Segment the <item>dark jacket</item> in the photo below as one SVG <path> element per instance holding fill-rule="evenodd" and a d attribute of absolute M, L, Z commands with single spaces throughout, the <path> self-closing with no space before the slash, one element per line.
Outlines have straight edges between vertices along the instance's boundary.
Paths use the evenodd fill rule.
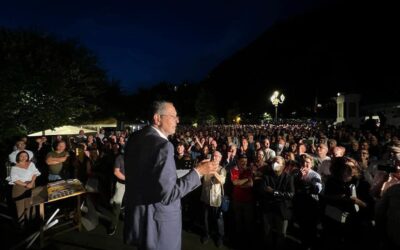
<path fill-rule="evenodd" d="M 260 196 L 262 197 L 261 204 L 264 212 L 270 213 L 271 212 L 281 216 L 285 219 L 290 219 L 292 212 L 292 199 L 295 191 L 294 186 L 293 178 L 288 174 L 284 172 L 278 177 L 273 171 L 268 171 L 264 176 L 264 180 L 262 185 L 260 185 Z M 274 191 L 273 193 L 269 193 L 265 191 L 266 186 L 270 186 Z"/>
<path fill-rule="evenodd" d="M 124 241 L 129 244 L 137 246 L 141 249 L 172 249 L 176 250 L 181 249 L 181 230 L 182 226 L 181 215 L 181 198 L 201 184 L 199 176 L 195 170 L 191 170 L 188 174 L 178 179 L 174 157 L 174 147 L 169 141 L 161 137 L 153 127 L 146 127 L 130 136 L 129 140 L 125 149 L 125 164 L 126 186 L 125 196 L 126 206 L 125 226 L 124 231 Z"/>

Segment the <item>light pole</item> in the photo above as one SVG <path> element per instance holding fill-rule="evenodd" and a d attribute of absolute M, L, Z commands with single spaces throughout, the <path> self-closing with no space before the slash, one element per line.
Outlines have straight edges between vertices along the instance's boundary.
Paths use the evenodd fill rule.
<path fill-rule="evenodd" d="M 270 99 L 272 103 L 275 107 L 275 122 L 277 122 L 277 115 L 278 109 L 278 105 L 283 103 L 285 99 L 285 96 L 282 94 L 280 94 L 280 96 L 278 91 L 274 91 L 274 92 Z"/>

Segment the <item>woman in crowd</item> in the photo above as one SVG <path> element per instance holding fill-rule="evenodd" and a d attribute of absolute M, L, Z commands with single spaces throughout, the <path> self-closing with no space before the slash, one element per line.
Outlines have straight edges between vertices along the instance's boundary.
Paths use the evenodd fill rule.
<path fill-rule="evenodd" d="M 32 194 L 32 190 L 35 186 L 35 180 L 40 174 L 34 163 L 30 161 L 28 153 L 24 151 L 20 151 L 16 157 L 16 165 L 11 168 L 10 175 L 8 179 L 10 185 L 13 185 L 12 192 L 12 197 L 16 204 L 17 214 L 17 219 L 21 226 L 25 225 L 25 221 L 29 220 L 31 217 Z M 34 216 L 34 211 L 32 211 L 32 216 Z"/>

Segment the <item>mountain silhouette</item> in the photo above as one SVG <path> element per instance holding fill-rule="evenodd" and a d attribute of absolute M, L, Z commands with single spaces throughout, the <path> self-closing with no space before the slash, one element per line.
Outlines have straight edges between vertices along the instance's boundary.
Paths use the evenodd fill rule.
<path fill-rule="evenodd" d="M 285 103 L 278 107 L 285 113 L 311 111 L 317 102 L 333 105 L 333 98 L 338 92 L 362 94 L 362 103 L 374 103 L 396 101 L 400 93 L 400 73 L 399 68 L 400 48 L 400 40 L 397 34 L 399 18 L 392 3 L 381 2 L 369 3 L 357 3 L 350 1 L 342 1 L 336 4 L 314 11 L 295 16 L 275 24 L 261 35 L 253 42 L 224 61 L 211 72 L 201 85 L 215 94 L 219 113 L 236 106 L 242 112 L 255 112 L 274 111 L 269 99 L 275 89 L 281 91 L 287 96 Z"/>

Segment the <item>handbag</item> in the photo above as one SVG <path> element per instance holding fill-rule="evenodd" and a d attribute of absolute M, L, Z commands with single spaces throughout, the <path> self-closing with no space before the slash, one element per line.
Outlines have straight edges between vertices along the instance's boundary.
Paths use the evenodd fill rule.
<path fill-rule="evenodd" d="M 226 195 L 224 195 L 224 189 L 222 184 L 221 186 L 222 190 L 221 205 L 221 211 L 223 212 L 227 212 L 229 209 L 230 204 L 230 200 L 228 196 Z"/>
<path fill-rule="evenodd" d="M 336 207 L 328 204 L 325 208 L 325 215 L 330 218 L 338 222 L 342 223 L 346 223 L 347 218 L 349 214 L 348 212 L 343 211 Z"/>

